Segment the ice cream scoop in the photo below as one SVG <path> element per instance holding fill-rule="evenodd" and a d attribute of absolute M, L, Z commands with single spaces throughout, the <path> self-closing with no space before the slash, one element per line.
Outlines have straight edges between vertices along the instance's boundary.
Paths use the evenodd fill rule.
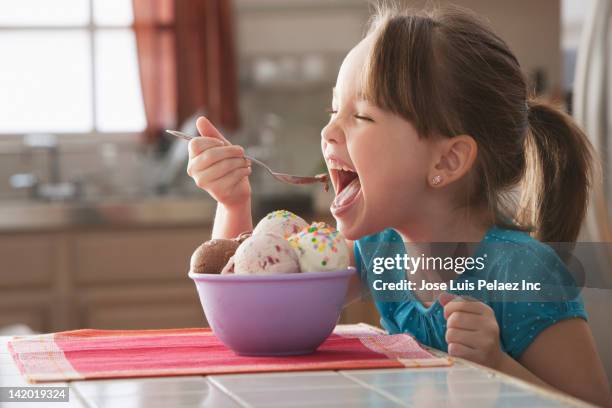
<path fill-rule="evenodd" d="M 229 258 L 229 259 L 225 266 L 223 268 L 221 272 L 222 275 L 229 274 L 234 274 L 234 258 L 233 256 Z"/>
<path fill-rule="evenodd" d="M 298 258 L 301 271 L 305 272 L 328 271 L 346 269 L 349 265 L 349 249 L 344 237 L 338 230 L 322 222 L 314 223 L 288 238 L 288 241 L 295 251 Z"/>
<path fill-rule="evenodd" d="M 272 233 L 280 236 L 283 238 L 287 238 L 291 235 L 296 233 L 309 225 L 302 218 L 291 212 L 286 210 L 278 210 L 268 214 L 263 218 L 262 218 L 253 231 L 253 235 L 264 233 Z"/>
<path fill-rule="evenodd" d="M 289 244 L 287 240 L 280 236 L 272 233 L 265 232 L 263 233 L 256 233 L 242 242 L 236 251 L 233 258 L 233 268 L 235 274 L 274 274 L 293 273 L 300 272 L 297 256 L 295 252 Z"/>
<path fill-rule="evenodd" d="M 227 263 L 230 257 L 233 256 L 240 243 L 238 240 L 232 239 L 212 239 L 201 244 L 194 252 L 191 257 L 190 266 L 191 271 L 196 273 L 219 274 Z"/>

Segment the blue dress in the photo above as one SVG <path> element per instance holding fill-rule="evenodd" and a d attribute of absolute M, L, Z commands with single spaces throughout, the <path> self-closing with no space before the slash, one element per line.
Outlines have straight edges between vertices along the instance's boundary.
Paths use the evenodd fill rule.
<path fill-rule="evenodd" d="M 472 264 L 454 279 L 454 288 L 449 287 L 447 292 L 474 298 L 487 304 L 493 309 L 500 329 L 500 339 L 502 350 L 517 360 L 542 330 L 561 320 L 572 318 L 588 319 L 574 277 L 553 249 L 520 231 L 491 227 L 470 257 L 481 260 L 479 265 Z M 381 273 L 381 258 L 404 256 L 406 249 L 400 235 L 394 229 L 387 229 L 379 233 L 361 238 L 354 245 L 356 265 L 362 281 L 372 295 L 381 317 L 381 324 L 390 334 L 409 333 L 422 343 L 447 352 L 448 345 L 445 340 L 446 322 L 443 315 L 443 308 L 437 300 L 427 309 L 409 289 L 395 290 L 380 290 L 381 282 L 401 283 L 411 280 L 420 286 L 419 272 L 409 275 L 404 268 L 390 268 Z M 461 269 L 456 267 L 453 273 Z"/>

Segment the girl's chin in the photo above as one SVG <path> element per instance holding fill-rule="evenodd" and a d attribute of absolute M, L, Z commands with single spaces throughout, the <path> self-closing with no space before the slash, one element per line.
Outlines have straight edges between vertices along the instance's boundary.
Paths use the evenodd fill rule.
<path fill-rule="evenodd" d="M 332 213 L 337 223 L 337 229 L 343 234 L 346 239 L 352 240 L 356 240 L 364 236 L 365 228 L 365 222 L 368 218 L 364 216 L 363 200 L 354 205 L 347 211 L 335 213 L 332 208 Z"/>
<path fill-rule="evenodd" d="M 357 229 L 350 227 L 345 226 L 342 222 L 338 221 L 337 228 L 342 234 L 345 238 L 346 239 L 353 241 L 357 240 L 363 236 L 364 235 L 359 235 Z"/>

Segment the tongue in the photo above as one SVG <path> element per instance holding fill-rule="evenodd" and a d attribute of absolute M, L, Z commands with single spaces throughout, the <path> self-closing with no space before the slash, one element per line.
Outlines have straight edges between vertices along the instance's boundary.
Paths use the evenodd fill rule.
<path fill-rule="evenodd" d="M 340 191 L 334 200 L 334 204 L 337 208 L 345 205 L 355 198 L 359 192 L 361 188 L 359 178 L 357 177 L 352 180 L 349 184 Z"/>

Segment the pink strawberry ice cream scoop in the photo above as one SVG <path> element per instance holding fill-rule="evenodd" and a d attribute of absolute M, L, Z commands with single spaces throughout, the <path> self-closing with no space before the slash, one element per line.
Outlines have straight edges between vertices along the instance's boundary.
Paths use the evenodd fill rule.
<path fill-rule="evenodd" d="M 274 274 L 295 273 L 300 272 L 299 265 L 296 253 L 284 238 L 276 234 L 263 232 L 265 233 L 255 233 L 240 244 L 235 253 L 233 259 L 233 267 L 234 273 L 238 275 L 253 274 Z"/>
<path fill-rule="evenodd" d="M 350 263 L 349 254 L 349 249 L 344 237 L 339 231 L 323 222 L 314 223 L 288 238 L 288 241 L 295 251 L 299 261 L 300 268 L 302 272 L 332 271 L 346 269 Z"/>
<path fill-rule="evenodd" d="M 270 213 L 260 220 L 253 231 L 253 235 L 259 234 L 264 232 L 276 234 L 286 239 L 291 235 L 296 233 L 308 226 L 308 223 L 303 219 L 295 214 L 286 210 L 278 210 Z"/>
<path fill-rule="evenodd" d="M 221 274 L 225 275 L 226 274 L 234 274 L 234 256 L 230 257 L 228 261 L 221 271 Z"/>

